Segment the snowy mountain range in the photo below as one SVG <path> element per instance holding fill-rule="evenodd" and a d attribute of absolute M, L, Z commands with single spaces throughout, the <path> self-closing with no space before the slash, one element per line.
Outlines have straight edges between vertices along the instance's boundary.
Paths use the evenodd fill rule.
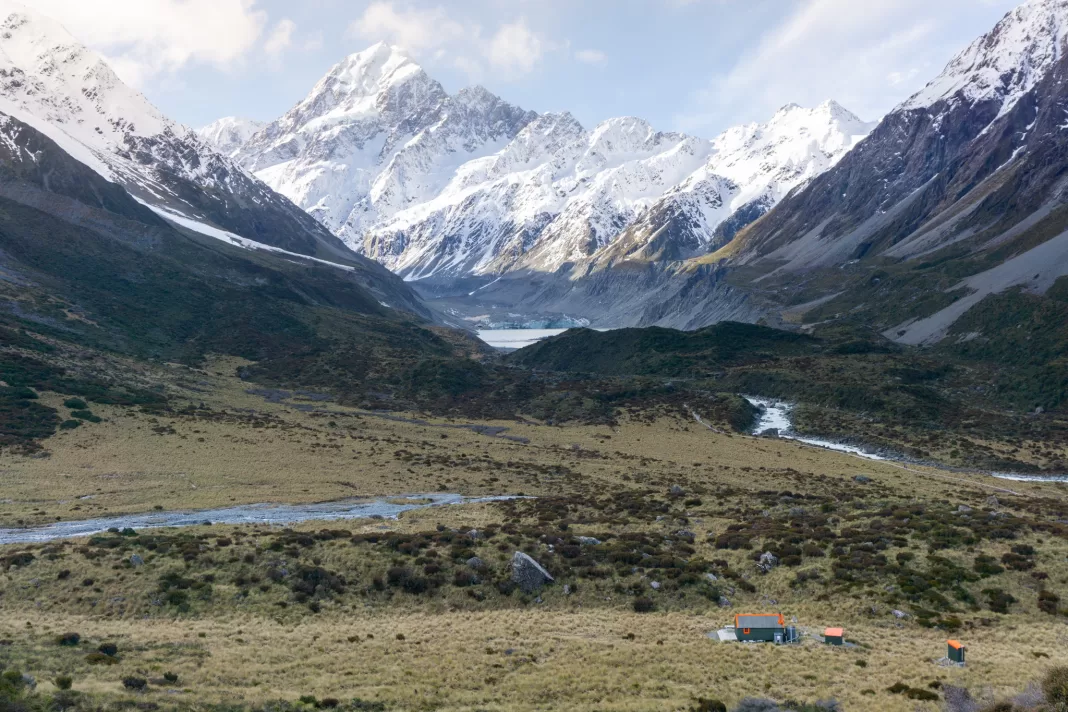
<path fill-rule="evenodd" d="M 832 166 L 873 127 L 831 101 L 811 110 L 787 105 L 767 123 L 736 127 L 711 140 L 657 131 L 642 119 L 627 117 L 608 120 L 588 131 L 568 113 L 538 115 L 510 105 L 479 86 L 449 95 L 399 48 L 379 44 L 340 61 L 289 113 L 255 132 L 237 149 L 234 142 L 250 125 L 227 118 L 201 130 L 202 135 L 260 179 L 308 211 L 356 251 L 373 258 L 409 279 L 444 278 L 494 274 L 523 269 L 552 273 L 567 264 L 595 260 L 631 226 L 668 211 L 685 215 L 692 229 L 685 252 L 688 257 L 715 246 L 717 228 L 735 218 L 734 230 L 764 213 L 791 190 Z"/>

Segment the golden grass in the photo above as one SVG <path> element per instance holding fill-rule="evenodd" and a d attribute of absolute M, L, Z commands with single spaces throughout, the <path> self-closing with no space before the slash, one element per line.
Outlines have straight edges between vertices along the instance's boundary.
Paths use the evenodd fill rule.
<path fill-rule="evenodd" d="M 1067 663 L 1064 624 L 1019 624 L 968 635 L 969 663 L 965 668 L 939 666 L 935 661 L 945 652 L 945 636 L 936 632 L 847 620 L 847 636 L 865 647 L 834 649 L 810 639 L 800 646 L 721 644 L 705 636 L 725 621 L 727 615 L 637 614 L 608 610 L 549 612 L 534 610 L 426 614 L 348 612 L 343 616 L 311 618 L 292 624 L 236 614 L 223 619 L 199 620 L 100 621 L 90 617 L 25 614 L 0 614 L 0 636 L 15 640 L 19 657 L 36 659 L 41 675 L 72 674 L 80 691 L 116 693 L 123 675 L 158 676 L 167 670 L 180 674 L 181 699 L 254 702 L 305 695 L 385 701 L 392 710 L 681 710 L 700 697 L 716 697 L 731 704 L 748 695 L 808 700 L 836 698 L 849 710 L 896 710 L 937 709 L 885 692 L 899 680 L 918 687 L 936 681 L 1009 694 L 1050 666 Z M 116 641 L 123 663 L 110 667 L 92 667 L 82 661 L 88 645 L 77 651 L 56 646 L 53 637 L 68 631 L 79 631 L 87 642 Z M 1031 653 L 1046 652 L 1051 658 L 1039 660 Z M 154 692 L 149 697 L 170 698 L 166 693 Z"/>
<path fill-rule="evenodd" d="M 175 365 L 169 378 L 178 383 L 195 382 L 199 392 L 179 391 L 192 401 L 229 415 L 215 419 L 174 415 L 157 416 L 118 407 L 92 406 L 107 421 L 61 432 L 46 442 L 48 458 L 0 455 L 0 526 L 150 510 L 154 507 L 203 509 L 237 503 L 321 501 L 348 497 L 443 491 L 469 494 L 597 492 L 607 487 L 701 483 L 797 485 L 813 474 L 846 479 L 862 473 L 891 488 L 931 497 L 959 496 L 964 486 L 969 493 L 1007 491 L 1063 496 L 1064 485 L 1008 483 L 980 475 L 948 475 L 930 468 L 874 462 L 790 442 L 717 434 L 691 422 L 666 417 L 652 423 L 624 422 L 620 427 L 594 426 L 555 427 L 510 421 L 486 423 L 509 428 L 508 434 L 530 439 L 529 445 L 481 435 L 466 429 L 437 427 L 462 422 L 429 418 L 430 426 L 384 420 L 333 404 L 325 404 L 335 415 L 314 415 L 246 393 L 247 385 L 228 375 L 233 363 L 200 372 Z M 571 474 L 562 477 L 538 472 L 539 468 L 565 466 Z M 45 393 L 41 401 L 59 408 L 62 397 Z M 409 452 L 418 462 L 409 462 L 397 452 Z M 782 469 L 791 468 L 798 473 L 784 478 Z M 465 457 L 471 465 L 456 464 Z"/>
<path fill-rule="evenodd" d="M 458 588 L 430 600 L 400 595 L 388 605 L 367 605 L 355 596 L 318 614 L 274 607 L 282 589 L 240 602 L 228 580 L 218 582 L 212 606 L 183 620 L 160 607 L 148 616 L 124 599 L 145 601 L 161 571 L 152 560 L 136 571 L 74 556 L 0 574 L 0 638 L 13 641 L 0 654 L 43 679 L 72 673 L 77 690 L 117 696 L 123 675 L 180 674 L 179 693 L 149 692 L 161 702 L 258 701 L 304 695 L 381 700 L 396 710 L 681 710 L 701 696 L 732 703 L 747 695 L 810 700 L 836 697 L 850 710 L 936 709 L 886 692 L 898 680 L 919 688 L 935 680 L 1010 694 L 1054 664 L 1067 664 L 1068 635 L 1063 620 L 1034 611 L 1036 586 L 1023 575 L 1007 574 L 997 583 L 1022 601 L 996 624 L 963 631 L 970 662 L 965 669 L 940 667 L 946 635 L 886 616 L 867 617 L 870 594 L 841 594 L 819 601 L 821 587 L 791 588 L 794 569 L 778 569 L 759 580 L 759 594 L 732 594 L 736 608 L 722 610 L 710 602 L 680 611 L 664 600 L 661 612 L 641 616 L 629 611 L 630 596 L 587 585 L 577 595 L 565 596 L 560 585 L 545 590 L 541 604 L 502 600 L 477 610 Z M 868 460 L 785 441 L 716 434 L 692 422 L 670 418 L 605 427 L 496 423 L 531 442 L 523 444 L 449 427 L 459 422 L 428 418 L 430 426 L 385 420 L 329 403 L 330 415 L 311 414 L 246 393 L 228 360 L 198 371 L 175 365 L 163 370 L 173 393 L 227 417 L 155 416 L 122 408 L 92 406 L 107 421 L 60 434 L 45 443 L 49 458 L 0 455 L 0 527 L 129 512 L 263 502 L 302 502 L 447 490 L 470 494 L 516 493 L 593 498 L 627 489 L 665 491 L 673 483 L 698 490 L 727 485 L 744 493 L 766 490 L 832 493 L 862 473 L 873 496 L 982 505 L 988 495 L 1064 498 L 1064 485 L 1005 482 L 979 475 Z M 842 625 L 863 648 L 833 650 L 812 641 L 797 647 L 722 645 L 705 637 L 743 607 L 782 610 L 816 633 L 825 625 Z M 395 521 L 305 522 L 293 528 L 310 531 L 325 526 L 362 531 L 420 532 L 436 527 L 485 527 L 503 519 L 496 504 L 413 511 Z M 697 557 L 729 559 L 731 569 L 752 572 L 749 552 L 712 550 L 705 535 L 723 531 L 729 520 L 694 514 Z M 1068 578 L 1064 541 L 1041 545 L 1037 563 L 1061 592 Z M 119 641 L 123 661 L 115 667 L 88 666 L 83 655 L 105 639 Z M 366 577 L 353 547 L 327 551 L 324 567 Z M 680 526 L 669 520 L 620 523 L 619 530 L 646 529 L 669 533 Z M 91 643 L 74 650 L 54 645 L 55 635 L 75 630 Z M 967 566 L 977 552 L 940 552 Z M 83 577 L 94 577 L 99 593 L 75 589 Z M 830 574 L 830 560 L 805 561 L 805 566 Z M 56 584 L 56 569 L 73 569 L 64 589 Z M 234 535 L 235 527 L 211 527 L 212 535 Z M 58 407 L 61 397 L 46 393 L 42 400 Z M 570 533 L 594 533 L 598 527 L 579 526 Z"/>

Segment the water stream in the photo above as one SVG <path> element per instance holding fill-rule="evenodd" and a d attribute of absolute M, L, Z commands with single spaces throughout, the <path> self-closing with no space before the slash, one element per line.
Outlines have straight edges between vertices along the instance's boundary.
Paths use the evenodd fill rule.
<path fill-rule="evenodd" d="M 518 498 L 513 496 L 467 497 L 457 494 L 434 493 L 405 495 L 372 499 L 354 499 L 308 504 L 253 504 L 214 509 L 120 515 L 95 519 L 59 522 L 37 527 L 0 529 L 0 544 L 39 543 L 56 539 L 88 536 L 108 531 L 113 528 L 138 530 L 171 527 L 184 527 L 208 524 L 256 524 L 283 525 L 312 520 L 323 521 L 375 518 L 394 518 L 403 512 L 442 506 L 509 500 Z"/>
<path fill-rule="evenodd" d="M 793 440 L 814 446 L 851 454 L 870 460 L 885 461 L 889 460 L 905 462 L 905 458 L 896 458 L 884 453 L 878 453 L 868 449 L 824 439 L 802 436 L 794 432 L 790 416 L 793 406 L 785 402 L 763 398 L 744 396 L 750 403 L 760 409 L 760 416 L 757 424 L 750 433 L 754 435 L 763 435 L 776 430 L 779 437 Z M 996 472 L 989 472 L 991 476 L 1006 480 L 1025 482 L 1068 482 L 1068 475 L 1036 475 Z"/>

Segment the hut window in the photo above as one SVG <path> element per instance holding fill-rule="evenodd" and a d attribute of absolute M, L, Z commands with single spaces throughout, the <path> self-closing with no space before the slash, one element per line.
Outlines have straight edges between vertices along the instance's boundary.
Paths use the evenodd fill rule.
<path fill-rule="evenodd" d="M 743 630 L 743 634 L 749 634 L 751 633 L 751 629 L 749 628 L 744 628 Z"/>

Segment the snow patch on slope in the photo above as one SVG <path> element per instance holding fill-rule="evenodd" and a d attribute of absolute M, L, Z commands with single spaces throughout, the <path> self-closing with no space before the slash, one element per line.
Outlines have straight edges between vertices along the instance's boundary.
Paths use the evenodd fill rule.
<path fill-rule="evenodd" d="M 971 104 L 989 100 L 1001 102 L 999 117 L 1011 110 L 1018 100 L 1038 83 L 1063 54 L 1068 33 L 1068 0 L 1029 0 L 1007 14 L 992 31 L 976 40 L 952 60 L 941 74 L 923 89 L 900 106 L 898 110 L 927 108 L 942 100 L 953 101 L 962 100 Z"/>
<path fill-rule="evenodd" d="M 265 126 L 266 122 L 232 116 L 219 119 L 197 130 L 197 135 L 208 145 L 214 148 L 218 153 L 232 157 L 257 132 Z"/>

